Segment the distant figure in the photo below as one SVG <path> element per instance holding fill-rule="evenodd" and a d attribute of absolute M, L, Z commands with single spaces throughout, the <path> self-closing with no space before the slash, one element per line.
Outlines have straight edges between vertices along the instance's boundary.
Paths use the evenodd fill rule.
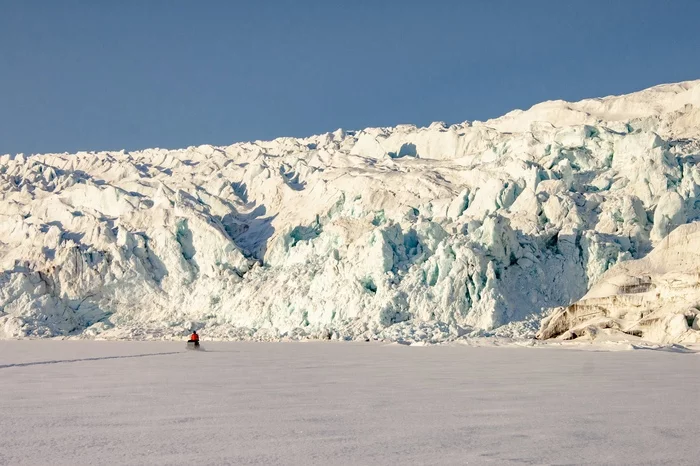
<path fill-rule="evenodd" d="M 199 336 L 196 331 L 197 330 L 194 330 L 189 339 L 188 343 L 193 343 L 195 347 L 198 347 L 199 345 Z"/>

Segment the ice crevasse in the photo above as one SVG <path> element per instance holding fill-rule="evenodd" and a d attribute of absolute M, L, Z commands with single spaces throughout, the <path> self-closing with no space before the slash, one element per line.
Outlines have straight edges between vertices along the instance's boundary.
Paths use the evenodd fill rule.
<path fill-rule="evenodd" d="M 0 156 L 0 338 L 71 336 L 90 338 L 170 338 L 197 327 L 211 338 L 232 339 L 245 338 L 268 339 L 316 337 L 405 339 L 439 341 L 467 335 L 534 336 L 543 315 L 556 316 L 583 297 L 615 264 L 644 258 L 679 226 L 700 219 L 700 80 L 659 86 L 635 93 L 576 102 L 551 101 L 489 121 L 342 131 L 309 137 L 239 143 L 225 147 L 201 146 L 178 150 L 156 150 Z M 681 333 L 655 331 L 633 328 L 656 340 L 673 340 Z M 582 323 L 559 323 L 551 336 L 560 336 Z M 697 303 L 683 301 L 681 314 L 687 316 Z M 688 316 L 685 331 L 695 331 Z"/>

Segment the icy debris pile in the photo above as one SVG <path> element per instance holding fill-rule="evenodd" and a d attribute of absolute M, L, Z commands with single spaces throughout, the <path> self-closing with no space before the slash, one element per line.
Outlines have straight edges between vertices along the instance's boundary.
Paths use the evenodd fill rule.
<path fill-rule="evenodd" d="M 583 337 L 594 339 L 601 334 L 625 334 L 661 343 L 699 343 L 700 337 L 700 221 L 691 224 L 680 226 L 669 235 L 650 253 L 642 259 L 620 263 L 608 270 L 583 298 L 572 305 L 555 309 L 553 313 L 543 320 L 541 329 L 537 336 L 541 339 L 553 338 L 572 339 Z"/>
<path fill-rule="evenodd" d="M 0 337 L 79 335 L 92 338 L 166 338 L 183 335 L 195 326 L 215 338 L 377 338 L 442 341 L 465 335 L 534 336 L 536 318 L 544 309 L 570 305 L 616 263 L 642 257 L 679 225 L 699 218 L 700 80 L 657 87 L 625 96 L 586 100 L 578 103 L 548 102 L 495 120 L 419 128 L 408 125 L 331 133 L 302 139 L 284 138 L 219 147 L 203 146 L 179 150 L 0 156 Z"/>

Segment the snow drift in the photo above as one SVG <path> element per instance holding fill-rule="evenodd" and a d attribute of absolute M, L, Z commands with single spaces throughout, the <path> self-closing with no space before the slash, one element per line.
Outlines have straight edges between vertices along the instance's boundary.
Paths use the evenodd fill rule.
<path fill-rule="evenodd" d="M 622 261 L 642 257 L 679 225 L 700 218 L 698 159 L 700 155 L 700 80 L 656 87 L 625 96 L 586 100 L 576 103 L 548 102 L 489 121 L 417 128 L 411 125 L 329 133 L 302 139 L 284 138 L 219 147 L 203 146 L 178 150 L 1 156 L 0 165 L 0 338 L 78 334 L 86 337 L 158 338 L 185 334 L 193 326 L 210 338 L 274 338 L 302 336 L 439 340 L 470 333 L 490 335 L 532 335 L 543 310 L 576 302 L 609 268 Z"/>

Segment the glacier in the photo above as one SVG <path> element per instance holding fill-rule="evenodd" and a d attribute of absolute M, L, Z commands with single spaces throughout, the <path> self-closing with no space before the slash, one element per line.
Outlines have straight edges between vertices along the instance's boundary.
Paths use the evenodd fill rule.
<path fill-rule="evenodd" d="M 542 321 L 542 326 L 536 337 L 542 339 L 557 338 L 561 340 L 571 340 L 579 338 L 589 340 L 618 338 L 629 335 L 660 343 L 698 344 L 700 340 L 700 221 L 680 226 L 672 232 L 650 253 L 643 258 L 619 263 L 606 272 L 582 299 L 569 306 L 559 307 Z"/>
<path fill-rule="evenodd" d="M 635 93 L 573 102 L 550 101 L 488 121 L 338 131 L 315 136 L 240 143 L 220 148 L 208 145 L 177 150 L 159 149 L 32 155 L 3 155 L 0 164 L 0 338 L 53 337 L 153 339 L 180 337 L 195 327 L 205 338 L 270 340 L 307 338 L 378 339 L 437 342 L 468 336 L 534 337 L 544 316 L 546 323 L 583 297 L 615 264 L 644 258 L 679 226 L 700 220 L 700 80 L 658 86 Z M 648 332 L 651 339 L 673 341 L 668 332 Z M 560 321 L 552 337 L 568 331 Z"/>

